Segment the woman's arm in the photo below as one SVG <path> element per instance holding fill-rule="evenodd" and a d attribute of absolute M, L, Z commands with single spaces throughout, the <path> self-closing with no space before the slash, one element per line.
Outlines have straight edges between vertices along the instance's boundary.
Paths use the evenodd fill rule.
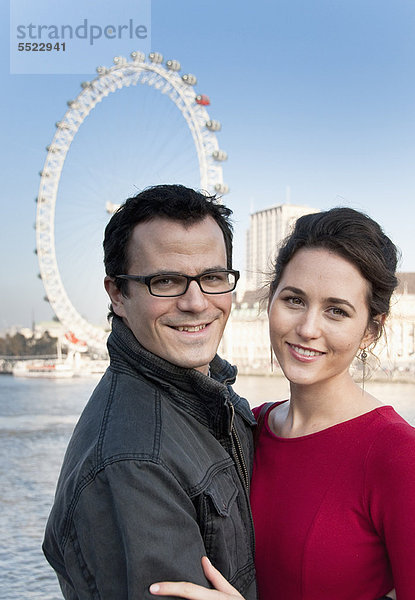
<path fill-rule="evenodd" d="M 413 600 L 415 587 L 415 571 L 414 567 L 415 541 L 415 430 L 406 423 L 398 423 L 389 426 L 383 435 L 379 436 L 372 448 L 368 460 L 366 484 L 366 492 L 372 521 L 377 531 L 381 532 L 391 567 L 396 594 L 392 591 L 387 596 L 401 600 Z"/>
<path fill-rule="evenodd" d="M 237 590 L 231 585 L 211 563 L 206 556 L 202 558 L 202 564 L 205 576 L 212 584 L 215 589 L 210 589 L 194 584 L 187 582 L 163 582 L 152 584 L 149 589 L 152 594 L 166 596 L 174 596 L 191 600 L 236 600 L 234 599 L 244 600 Z"/>
<path fill-rule="evenodd" d="M 225 579 L 217 569 L 215 569 L 207 557 L 202 557 L 202 565 L 205 576 L 212 584 L 215 589 L 210 589 L 194 584 L 187 582 L 161 582 L 150 585 L 149 590 L 152 594 L 166 596 L 164 595 L 174 596 L 190 600 L 236 600 L 234 599 L 244 600 L 237 590 Z M 395 590 L 391 590 L 386 597 L 392 600 L 396 600 L 396 595 Z"/>

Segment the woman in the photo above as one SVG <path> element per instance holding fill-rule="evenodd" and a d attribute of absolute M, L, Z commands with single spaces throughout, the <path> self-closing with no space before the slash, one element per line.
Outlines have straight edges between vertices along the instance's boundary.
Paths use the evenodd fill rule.
<path fill-rule="evenodd" d="M 397 250 L 375 221 L 349 207 L 337 209 L 301 217 L 278 254 L 268 304 L 271 343 L 279 363 L 290 384 L 290 399 L 267 407 L 259 430 L 251 489 L 251 502 L 256 534 L 256 563 L 260 600 L 372 600 L 383 597 L 395 586 L 397 600 L 412 600 L 415 596 L 415 430 L 389 406 L 385 406 L 354 383 L 348 369 L 356 355 L 364 361 L 381 334 L 396 281 Z M 242 597 L 204 561 L 205 572 L 218 592 L 187 584 L 161 584 L 157 593 L 197 599 Z"/>

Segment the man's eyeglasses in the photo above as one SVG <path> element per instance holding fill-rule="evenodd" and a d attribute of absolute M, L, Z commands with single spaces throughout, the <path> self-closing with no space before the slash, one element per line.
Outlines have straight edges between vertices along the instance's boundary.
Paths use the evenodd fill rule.
<path fill-rule="evenodd" d="M 159 297 L 174 297 L 184 295 L 187 291 L 191 282 L 195 280 L 204 294 L 221 294 L 230 292 L 234 290 L 240 275 L 239 271 L 233 270 L 218 270 L 216 271 L 209 271 L 197 276 L 190 276 L 182 274 L 172 273 L 154 274 L 146 276 L 132 275 L 117 275 L 116 278 L 134 281 L 145 284 L 148 288 L 151 295 Z"/>

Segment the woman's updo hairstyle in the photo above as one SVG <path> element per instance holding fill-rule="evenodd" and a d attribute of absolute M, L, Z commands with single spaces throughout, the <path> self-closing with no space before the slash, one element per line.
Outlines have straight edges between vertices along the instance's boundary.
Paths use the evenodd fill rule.
<path fill-rule="evenodd" d="M 369 320 L 378 315 L 388 314 L 390 307 L 390 299 L 398 283 L 395 273 L 398 261 L 398 250 L 376 222 L 363 213 L 347 207 L 340 207 L 323 212 L 304 215 L 297 220 L 293 232 L 284 240 L 276 258 L 270 289 L 270 298 L 273 296 L 286 266 L 298 250 L 305 248 L 323 248 L 341 256 L 357 267 L 360 272 L 370 285 L 369 290 L 368 304 L 370 316 Z M 378 336 L 382 333 L 379 329 Z"/>

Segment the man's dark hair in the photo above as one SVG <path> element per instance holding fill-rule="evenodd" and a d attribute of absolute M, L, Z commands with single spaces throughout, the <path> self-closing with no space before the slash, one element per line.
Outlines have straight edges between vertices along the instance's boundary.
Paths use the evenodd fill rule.
<path fill-rule="evenodd" d="M 127 281 L 116 278 L 116 275 L 128 273 L 129 263 L 128 247 L 132 232 L 136 225 L 143 222 L 148 222 L 157 218 L 164 218 L 190 226 L 203 220 L 207 217 L 213 218 L 222 231 L 226 248 L 227 262 L 227 268 L 232 269 L 232 244 L 233 232 L 230 220 L 231 210 L 219 202 L 217 197 L 206 195 L 185 186 L 184 185 L 161 185 L 150 187 L 125 201 L 112 217 L 106 227 L 103 245 L 104 249 L 104 262 L 106 274 L 115 278 L 115 283 L 124 295 L 127 294 Z"/>

